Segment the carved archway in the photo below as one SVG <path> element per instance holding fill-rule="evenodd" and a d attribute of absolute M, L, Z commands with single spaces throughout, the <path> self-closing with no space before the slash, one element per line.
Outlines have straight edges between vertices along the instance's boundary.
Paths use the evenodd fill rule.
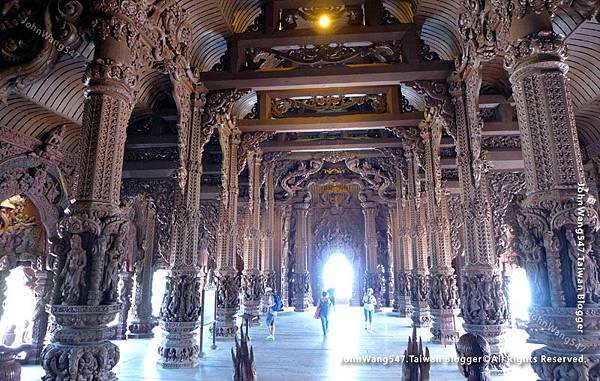
<path fill-rule="evenodd" d="M 69 202 L 67 188 L 61 171 L 51 157 L 44 157 L 50 152 L 40 149 L 33 152 L 10 157 L 0 162 L 0 200 L 5 200 L 16 195 L 21 195 L 31 202 L 35 207 L 38 220 L 42 228 L 40 232 L 48 241 L 52 241 L 57 235 L 57 224 Z M 20 264 L 28 264 L 32 267 L 27 272 L 29 283 L 35 293 L 36 301 L 32 318 L 32 349 L 27 352 L 27 361 L 31 363 L 38 363 L 47 329 L 48 317 L 45 309 L 52 282 L 51 262 L 48 255 L 48 246 L 46 243 L 38 256 L 30 253 L 22 253 L 18 250 L 4 250 L 0 255 L 0 276 L 3 282 L 11 269 Z M 4 236 L 4 240 L 10 240 L 10 236 Z M 4 289 L 0 298 L 4 300 Z"/>
<path fill-rule="evenodd" d="M 12 157 L 0 162 L 0 201 L 15 195 L 22 195 L 27 197 L 37 208 L 40 218 L 49 238 L 56 236 L 58 220 L 69 203 L 67 188 L 64 178 L 58 166 L 49 160 L 43 158 L 33 153 Z"/>

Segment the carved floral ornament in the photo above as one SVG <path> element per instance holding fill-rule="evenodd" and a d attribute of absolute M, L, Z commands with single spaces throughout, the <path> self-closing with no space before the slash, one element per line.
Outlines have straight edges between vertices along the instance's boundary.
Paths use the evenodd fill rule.
<path fill-rule="evenodd" d="M 374 191 L 380 198 L 387 199 L 386 192 L 392 188 L 393 181 L 390 174 L 380 169 L 379 165 L 375 166 L 367 160 L 358 158 L 351 154 L 346 152 L 333 152 L 325 154 L 317 155 L 314 159 L 307 161 L 290 161 L 289 164 L 280 169 L 277 177 L 277 181 L 286 193 L 287 198 L 293 197 L 297 192 L 305 187 L 307 181 L 322 170 L 325 163 L 338 163 L 343 162 L 348 169 L 359 176 L 366 186 Z"/>

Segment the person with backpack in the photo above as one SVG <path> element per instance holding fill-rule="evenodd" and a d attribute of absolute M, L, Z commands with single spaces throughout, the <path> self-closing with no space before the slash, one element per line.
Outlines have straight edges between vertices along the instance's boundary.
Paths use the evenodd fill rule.
<path fill-rule="evenodd" d="M 272 288 L 268 287 L 264 290 L 267 295 L 268 305 L 266 319 L 266 324 L 269 331 L 269 335 L 266 339 L 270 341 L 275 341 L 275 317 L 277 316 L 277 312 L 282 309 L 282 304 L 281 299 L 278 294 L 273 292 Z"/>
<path fill-rule="evenodd" d="M 365 330 L 368 332 L 372 332 L 372 321 L 373 315 L 377 301 L 375 296 L 373 294 L 373 289 L 369 287 L 363 297 L 363 303 L 365 322 Z"/>
<path fill-rule="evenodd" d="M 317 307 L 317 311 L 314 317 L 318 316 L 320 318 L 322 325 L 323 335 L 326 336 L 329 330 L 329 315 L 331 303 L 327 292 L 323 291 Z"/>

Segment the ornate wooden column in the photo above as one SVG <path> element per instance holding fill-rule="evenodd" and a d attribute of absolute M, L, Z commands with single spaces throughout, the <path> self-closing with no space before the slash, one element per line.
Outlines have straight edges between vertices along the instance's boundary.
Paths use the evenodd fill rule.
<path fill-rule="evenodd" d="M 149 226 L 146 231 L 146 238 L 142 246 L 143 252 L 140 260 L 135 263 L 135 288 L 131 322 L 128 328 L 129 330 L 127 337 L 131 339 L 151 338 L 154 337 L 152 330 L 155 325 L 152 316 L 152 301 L 153 259 L 155 236 L 155 212 L 154 208 L 148 208 L 148 215 L 146 216 Z"/>
<path fill-rule="evenodd" d="M 311 304 L 310 277 L 308 266 L 308 228 L 307 224 L 308 220 L 308 213 L 310 205 L 309 201 L 306 196 L 304 201 L 292 204 L 292 210 L 295 220 L 295 237 L 294 241 L 295 263 L 293 277 L 291 281 L 293 286 L 292 303 L 296 312 L 302 312 L 308 308 Z"/>
<path fill-rule="evenodd" d="M 412 264 L 412 239 L 410 235 L 410 218 L 408 204 L 403 186 L 401 185 L 397 189 L 398 196 L 396 201 L 398 213 L 398 217 L 399 261 L 399 265 L 396 269 L 396 288 L 398 292 L 398 311 L 401 317 L 411 316 L 413 308 L 411 302 L 410 279 Z M 396 177 L 399 179 L 403 177 Z"/>
<path fill-rule="evenodd" d="M 392 309 L 393 312 L 399 312 L 400 296 L 398 285 L 398 275 L 399 271 L 398 269 L 402 267 L 401 250 L 400 246 L 401 244 L 399 234 L 400 229 L 399 224 L 398 208 L 397 203 L 390 208 L 391 235 L 392 255 L 394 286 L 393 290 Z"/>
<path fill-rule="evenodd" d="M 508 322 L 507 302 L 502 287 L 502 276 L 495 250 L 487 168 L 481 149 L 481 134 L 482 124 L 479 118 L 479 103 L 478 99 L 481 81 L 480 63 L 473 63 L 465 68 L 460 74 L 456 73 L 449 80 L 452 99 L 455 111 L 455 119 L 447 121 L 448 130 L 455 140 L 464 217 L 463 225 L 465 258 L 465 264 L 462 270 L 460 305 L 464 321 L 464 329 L 468 332 L 481 335 L 489 342 L 494 358 L 492 362 L 493 368 L 498 371 L 508 366 L 504 359 L 497 357 L 505 354 L 504 337 Z"/>
<path fill-rule="evenodd" d="M 426 221 L 427 221 L 425 193 L 421 191 L 421 183 L 418 170 L 419 166 L 418 138 L 416 130 L 413 136 L 407 136 L 405 143 L 405 155 L 407 162 L 407 221 L 411 243 L 412 269 L 409 277 L 412 311 L 411 318 L 415 327 L 428 327 L 431 323 L 431 319 L 429 303 L 429 271 L 427 262 L 428 250 Z"/>
<path fill-rule="evenodd" d="M 201 309 L 201 295 L 203 288 L 203 280 L 200 270 L 198 247 L 200 239 L 201 218 L 200 211 L 200 194 L 202 171 L 202 159 L 204 147 L 210 138 L 214 126 L 202 122 L 206 98 L 204 94 L 195 91 L 191 88 L 174 88 L 179 111 L 180 145 L 185 147 L 180 152 L 182 164 L 179 174 L 179 189 L 175 196 L 175 207 L 171 238 L 170 270 L 160 311 L 160 326 L 166 333 L 158 349 L 160 357 L 158 364 L 165 368 L 188 368 L 197 366 L 199 362 L 199 351 L 195 332 L 198 327 Z"/>
<path fill-rule="evenodd" d="M 269 287 L 277 291 L 283 291 L 277 287 L 277 274 L 275 270 L 274 251 L 274 224 L 275 220 L 274 169 L 272 165 L 266 169 L 264 180 L 264 202 L 263 235 L 261 276 L 263 281 L 263 289 Z M 266 305 L 267 301 L 265 299 L 262 310 L 266 312 Z"/>
<path fill-rule="evenodd" d="M 378 212 L 377 204 L 374 202 L 362 202 L 361 205 L 364 218 L 365 244 L 365 268 L 363 293 L 368 288 L 373 288 L 375 296 L 377 300 L 376 311 L 381 311 L 381 305 L 383 301 L 383 295 L 381 292 L 383 284 L 382 275 L 378 271 L 378 260 L 377 255 L 378 243 L 377 241 L 378 237 L 376 229 L 376 216 Z"/>
<path fill-rule="evenodd" d="M 35 284 L 33 289 L 36 299 L 36 303 L 33 314 L 32 323 L 33 321 L 32 332 L 32 349 L 27 352 L 27 362 L 33 364 L 39 364 L 41 355 L 45 342 L 46 335 L 48 328 L 49 316 L 45 308 L 50 298 L 54 272 L 43 269 L 35 269 Z"/>
<path fill-rule="evenodd" d="M 245 243 L 246 251 L 244 254 L 244 269 L 242 275 L 242 288 L 245 312 L 254 315 L 258 315 L 263 291 L 263 287 L 260 268 L 261 218 L 261 174 L 262 152 L 259 149 L 248 152 L 247 161 L 249 172 L 250 192 L 247 212 L 249 221 L 247 242 Z"/>
<path fill-rule="evenodd" d="M 241 277 L 236 268 L 237 226 L 238 182 L 238 148 L 241 141 L 240 132 L 232 121 L 225 114 L 219 129 L 219 136 L 221 148 L 223 152 L 221 191 L 219 213 L 219 228 L 217 234 L 217 268 L 215 275 L 218 290 L 217 295 L 217 315 L 216 336 L 220 339 L 234 339 L 237 328 L 235 320 L 235 315 L 238 311 L 240 303 L 239 298 L 239 293 L 241 289 Z"/>
<path fill-rule="evenodd" d="M 134 281 L 134 302 L 133 300 L 131 323 L 128 328 L 129 332 L 127 338 L 133 339 L 138 338 L 152 338 L 154 335 L 152 331 L 155 325 L 152 315 L 152 300 L 153 258 L 155 246 L 158 242 L 156 234 L 156 211 L 154 203 L 146 196 L 137 196 L 132 200 L 133 216 L 136 222 L 136 244 L 134 248 L 133 261 Z"/>
<path fill-rule="evenodd" d="M 427 204 L 428 217 L 429 256 L 431 260 L 430 289 L 429 301 L 433 320 L 431 331 L 433 335 L 431 341 L 435 343 L 441 342 L 441 333 L 440 329 L 441 315 L 450 313 L 456 315 L 458 306 L 458 291 L 454 270 L 451 265 L 452 255 L 452 249 L 448 216 L 445 193 L 443 188 L 440 161 L 440 148 L 443 126 L 443 122 L 439 121 L 431 109 L 426 114 L 426 120 L 420 123 L 421 134 L 424 144 Z"/>
<path fill-rule="evenodd" d="M 121 310 L 118 317 L 118 322 L 116 326 L 116 330 L 115 339 L 120 340 L 126 339 L 127 335 L 127 323 L 130 309 L 132 305 L 131 301 L 131 297 L 133 289 L 133 271 L 123 270 L 119 276 L 119 300 L 121 304 Z"/>
<path fill-rule="evenodd" d="M 279 234 L 281 238 L 279 245 L 280 265 L 280 276 L 282 303 L 286 306 L 290 306 L 289 280 L 288 276 L 290 269 L 289 259 L 290 243 L 291 211 L 291 205 L 287 204 L 280 204 L 277 211 L 279 219 L 279 228 L 277 234 Z"/>
<path fill-rule="evenodd" d="M 542 381 L 559 379 L 584 380 L 598 378 L 600 365 L 600 252 L 597 209 L 586 185 L 574 116 L 567 84 L 566 46 L 561 37 L 553 32 L 544 5 L 540 4 L 535 10 L 527 4 L 514 10 L 511 32 L 512 40 L 506 59 L 517 107 L 525 169 L 527 196 L 521 205 L 518 237 L 532 291 L 529 331 L 531 338 L 546 345 L 532 353 L 537 362 L 531 365 Z M 543 356 L 582 356 L 585 362 L 554 362 L 541 361 Z"/>
<path fill-rule="evenodd" d="M 120 2 L 102 0 L 92 2 L 90 11 L 95 41 L 94 57 L 87 67 L 83 117 L 81 130 L 79 179 L 74 202 L 66 211 L 58 227 L 60 238 L 52 245 L 51 252 L 58 258 L 53 297 L 49 309 L 58 325 L 52 336 L 50 344 L 44 348 L 42 364 L 48 379 L 77 379 L 116 380 L 112 369 L 119 361 L 119 348 L 107 339 L 114 337 L 114 329 L 107 326 L 121 309 L 118 300 L 118 278 L 124 253 L 128 223 L 119 205 L 122 164 L 127 124 L 135 102 L 134 94 L 140 61 L 140 32 L 147 19 L 147 4 L 141 1 Z"/>

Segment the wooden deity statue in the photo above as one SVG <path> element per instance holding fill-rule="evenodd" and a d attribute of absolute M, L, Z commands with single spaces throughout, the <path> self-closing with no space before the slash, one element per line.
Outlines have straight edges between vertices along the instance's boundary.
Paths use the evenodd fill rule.
<path fill-rule="evenodd" d="M 235 353 L 233 347 L 231 351 L 234 368 L 233 381 L 256 381 L 256 366 L 252 347 L 248 345 L 248 340 L 249 342 L 247 327 L 245 332 L 243 324 L 240 328 L 240 342 L 236 336 L 235 338 Z"/>
<path fill-rule="evenodd" d="M 424 352 L 421 338 L 419 336 L 419 341 L 417 345 L 416 327 L 413 327 L 413 331 L 411 337 L 409 337 L 407 349 L 404 351 L 404 355 L 402 369 L 402 381 L 430 381 L 430 364 L 429 359 L 430 355 L 429 350 L 426 346 Z"/>
<path fill-rule="evenodd" d="M 468 381 L 491 381 L 490 368 L 489 370 L 491 351 L 489 344 L 482 336 L 469 333 L 462 335 L 456 345 L 457 354 L 459 358 L 458 366 L 462 375 L 466 377 Z"/>
<path fill-rule="evenodd" d="M 87 255 L 82 246 L 81 237 L 76 234 L 72 235 L 70 240 L 71 250 L 67 259 L 67 263 L 64 267 L 60 277 L 64 279 L 62 286 L 63 305 L 77 304 L 81 295 L 81 289 L 86 286 L 86 283 L 84 274 L 87 263 Z"/>

